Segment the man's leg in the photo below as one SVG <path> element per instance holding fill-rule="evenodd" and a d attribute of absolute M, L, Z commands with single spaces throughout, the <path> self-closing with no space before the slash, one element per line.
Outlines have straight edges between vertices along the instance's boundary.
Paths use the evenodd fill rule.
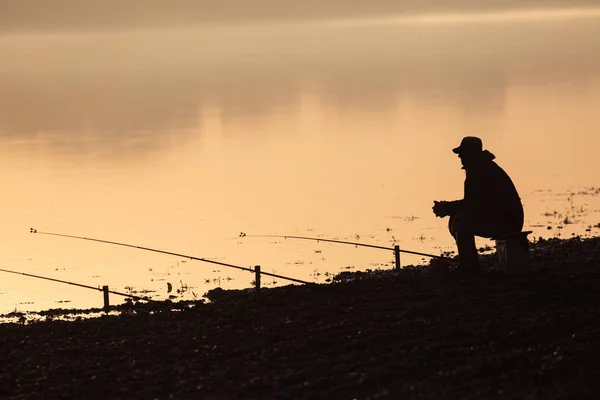
<path fill-rule="evenodd" d="M 469 274 L 477 274 L 481 273 L 475 241 L 474 223 L 471 220 L 472 218 L 467 211 L 460 211 L 451 216 L 449 224 L 449 228 L 452 235 L 455 239 L 457 244 L 459 256 L 459 269 L 462 273 Z"/>

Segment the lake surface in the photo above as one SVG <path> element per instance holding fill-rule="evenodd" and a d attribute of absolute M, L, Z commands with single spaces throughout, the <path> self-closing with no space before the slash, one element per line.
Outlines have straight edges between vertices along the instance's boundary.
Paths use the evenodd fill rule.
<path fill-rule="evenodd" d="M 393 252 L 312 241 L 258 237 L 250 235 L 304 235 L 359 242 L 436 254 L 455 249 L 444 220 L 431 214 L 432 200 L 461 199 L 464 175 L 452 150 L 467 135 L 479 136 L 516 183 L 525 207 L 525 229 L 534 231 L 532 238 L 600 234 L 600 156 L 600 11 L 582 13 L 511 13 L 397 18 L 154 31 L 52 34 L 7 34 L 0 37 L 0 148 L 3 162 L 0 177 L 3 187 L 0 268 L 163 299 L 174 295 L 178 299 L 200 297 L 210 288 L 248 288 L 254 278 L 252 273 L 153 252 L 93 242 L 29 233 L 29 229 L 121 242 L 248 267 L 260 265 L 264 271 L 321 283 L 339 271 L 392 268 Z M 0 287 L 0 313 L 57 308 L 102 307 L 101 292 L 3 272 Z M 428 260 L 403 253 L 402 265 L 419 264 Z M 287 284 L 284 280 L 263 277 L 263 286 Z M 110 296 L 113 304 L 124 301 L 120 296 Z M 492 244 L 482 238 L 480 247 Z"/>

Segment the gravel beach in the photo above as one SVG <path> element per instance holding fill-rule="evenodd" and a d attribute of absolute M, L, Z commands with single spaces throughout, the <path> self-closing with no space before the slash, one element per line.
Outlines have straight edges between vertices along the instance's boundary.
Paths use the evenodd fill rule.
<path fill-rule="evenodd" d="M 432 266 L 408 267 L 399 271 L 345 272 L 328 285 L 296 285 L 260 290 L 231 291 L 213 290 L 207 296 L 213 301 L 175 304 L 177 311 L 155 304 L 121 306 L 121 315 L 62 322 L 48 313 L 47 320 L 0 324 L 0 397 L 4 399 L 83 399 L 87 398 L 130 399 L 449 399 L 515 398 L 532 399 L 598 398 L 600 389 L 600 238 L 565 240 L 541 240 L 531 245 L 532 274 L 516 276 L 490 270 L 480 278 L 465 280 L 438 275 Z M 483 258 L 483 264 L 491 269 L 494 255 Z"/>

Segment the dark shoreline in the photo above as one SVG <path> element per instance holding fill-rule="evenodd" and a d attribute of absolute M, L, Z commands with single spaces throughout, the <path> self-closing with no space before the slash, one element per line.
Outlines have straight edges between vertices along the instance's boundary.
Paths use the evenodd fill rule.
<path fill-rule="evenodd" d="M 1 324 L 0 397 L 9 399 L 28 398 L 206 398 L 210 399 L 255 398 L 393 399 L 398 398 L 596 398 L 600 387 L 600 238 L 541 240 L 532 245 L 531 259 L 534 272 L 523 276 L 511 276 L 492 271 L 477 280 L 442 279 L 426 267 L 367 273 L 346 273 L 329 285 L 288 286 L 262 290 L 258 296 L 252 291 L 210 291 L 212 303 L 181 304 L 183 311 L 171 312 L 148 305 L 138 307 L 132 304 L 124 314 L 70 322 L 53 320 L 20 324 Z M 486 257 L 483 264 L 490 267 L 493 259 Z"/>

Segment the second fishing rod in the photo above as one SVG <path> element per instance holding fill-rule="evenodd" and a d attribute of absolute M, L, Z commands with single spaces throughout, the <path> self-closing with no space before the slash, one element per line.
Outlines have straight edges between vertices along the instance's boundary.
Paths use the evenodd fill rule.
<path fill-rule="evenodd" d="M 265 237 L 276 238 L 293 239 L 314 241 L 321 242 L 326 242 L 339 244 L 352 245 L 358 247 L 364 247 L 385 250 L 394 251 L 395 267 L 398 271 L 401 267 L 400 260 L 400 253 L 404 253 L 429 257 L 432 258 L 439 259 L 450 262 L 455 262 L 456 260 L 447 257 L 441 256 L 409 250 L 400 249 L 400 245 L 394 245 L 394 247 L 388 247 L 370 244 L 355 242 L 345 241 L 334 239 L 330 239 L 315 237 L 284 235 L 248 235 L 242 232 L 239 236 L 242 237 Z"/>

